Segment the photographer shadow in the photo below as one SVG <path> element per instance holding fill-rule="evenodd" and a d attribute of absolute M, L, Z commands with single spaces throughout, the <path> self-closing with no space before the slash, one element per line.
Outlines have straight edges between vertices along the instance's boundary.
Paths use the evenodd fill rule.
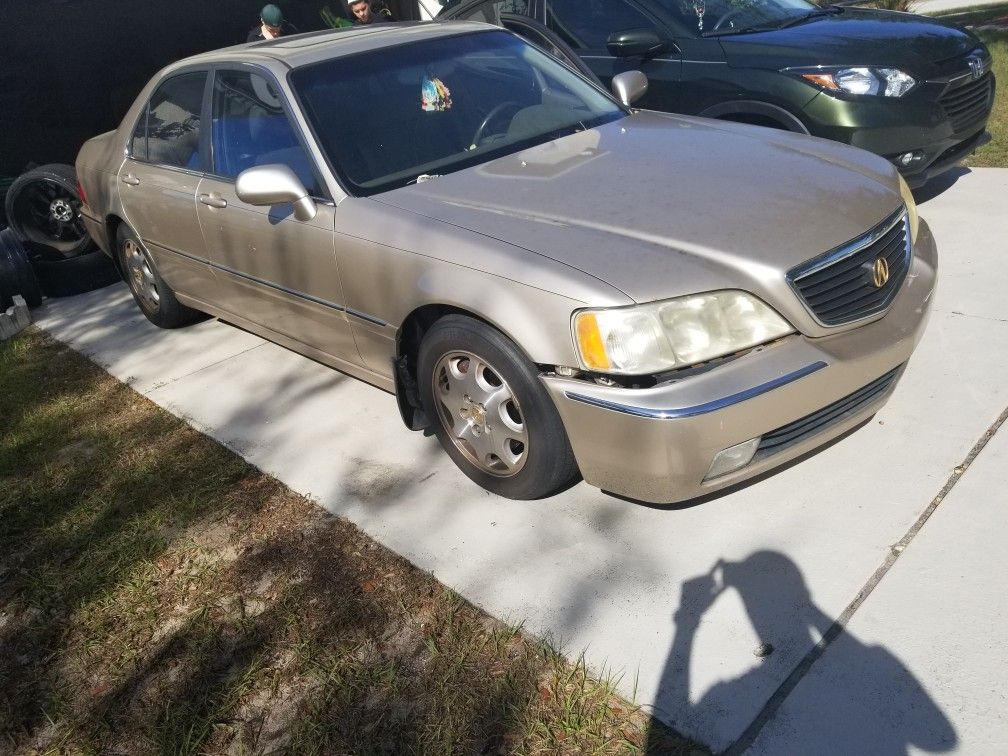
<path fill-rule="evenodd" d="M 701 741 L 706 733 L 729 733 L 735 742 L 717 744 L 727 753 L 908 754 L 911 748 L 940 753 L 954 748 L 958 739 L 952 724 L 905 665 L 885 647 L 863 643 L 816 606 L 797 566 L 785 554 L 761 550 L 738 562 L 718 560 L 708 573 L 684 581 L 679 606 L 673 616 L 675 635 L 661 678 L 654 710 L 688 726 Z M 690 701 L 690 662 L 701 619 L 723 592 L 736 591 L 759 641 L 758 655 L 763 656 L 746 673 L 714 684 L 695 702 Z M 664 753 L 664 746 L 655 739 L 644 751 L 650 755 Z M 752 718 L 752 701 L 759 701 L 761 712 L 747 727 L 741 727 Z M 812 686 L 800 695 L 788 695 L 801 681 Z M 815 662 L 828 644 L 829 663 Z M 777 656 L 786 666 L 768 669 Z"/>

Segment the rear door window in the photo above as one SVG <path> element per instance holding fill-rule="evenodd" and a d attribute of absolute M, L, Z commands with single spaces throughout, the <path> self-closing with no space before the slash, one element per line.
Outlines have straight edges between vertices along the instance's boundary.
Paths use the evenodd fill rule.
<path fill-rule="evenodd" d="M 292 169 L 312 196 L 323 196 L 312 164 L 287 116 L 275 84 L 265 76 L 249 71 L 225 71 L 216 72 L 213 99 L 213 120 L 211 144 L 214 175 L 232 179 L 248 168 L 270 164 L 282 164 Z"/>
<path fill-rule="evenodd" d="M 207 75 L 204 71 L 178 75 L 167 80 L 158 87 L 140 118 L 131 140 L 131 154 L 134 159 L 157 164 L 194 170 L 201 170 L 200 149 L 200 114 Z"/>

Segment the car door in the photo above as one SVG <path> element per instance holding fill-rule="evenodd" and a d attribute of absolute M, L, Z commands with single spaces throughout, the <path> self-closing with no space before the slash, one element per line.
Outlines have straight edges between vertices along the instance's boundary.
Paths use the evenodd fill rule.
<path fill-rule="evenodd" d="M 211 98 L 210 169 L 199 185 L 195 202 L 210 259 L 220 282 L 220 304 L 225 310 L 334 358 L 358 365 L 360 360 L 343 307 L 342 287 L 334 247 L 334 206 L 325 194 L 318 170 L 304 146 L 303 137 L 293 124 L 280 88 L 270 72 L 250 65 L 214 69 Z M 310 220 L 297 220 L 290 204 L 262 207 L 245 204 L 235 193 L 235 178 L 245 169 L 268 164 L 284 164 L 293 170 L 315 200 L 318 213 Z"/>
<path fill-rule="evenodd" d="M 204 158 L 202 127 L 202 112 L 209 71 L 197 69 L 176 74 L 163 81 L 154 91 L 138 120 L 127 149 L 127 155 L 118 173 L 119 194 L 127 221 L 144 242 L 161 276 L 176 292 L 208 302 L 214 291 L 214 278 L 207 261 L 206 247 L 197 216 L 195 199 L 198 185 L 202 177 Z"/>
<path fill-rule="evenodd" d="M 658 110 L 673 110 L 681 74 L 681 52 L 672 40 L 668 29 L 640 5 L 630 0 L 543 0 L 544 21 L 548 29 L 556 34 L 580 56 L 608 88 L 614 75 L 628 70 L 639 69 L 648 76 L 649 90 L 635 105 Z M 654 30 L 661 39 L 668 41 L 667 49 L 658 56 L 650 58 L 622 58 L 614 56 L 608 48 L 608 41 L 613 33 L 642 29 Z"/>

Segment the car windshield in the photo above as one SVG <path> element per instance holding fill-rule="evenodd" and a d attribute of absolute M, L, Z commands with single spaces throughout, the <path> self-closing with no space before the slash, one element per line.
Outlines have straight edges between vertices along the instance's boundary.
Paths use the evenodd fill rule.
<path fill-rule="evenodd" d="M 706 35 L 730 34 L 778 28 L 820 12 L 830 13 L 835 11 L 822 8 L 804 0 L 653 0 L 681 23 Z"/>
<path fill-rule="evenodd" d="M 335 59 L 294 70 L 290 81 L 331 167 L 354 194 L 369 195 L 461 169 L 538 144 L 615 120 L 626 114 L 611 98 L 551 57 L 506 31 L 490 31 L 414 42 Z"/>

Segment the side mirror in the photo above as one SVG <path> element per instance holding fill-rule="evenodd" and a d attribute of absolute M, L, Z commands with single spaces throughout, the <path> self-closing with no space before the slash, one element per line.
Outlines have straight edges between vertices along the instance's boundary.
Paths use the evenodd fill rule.
<path fill-rule="evenodd" d="M 653 29 L 633 29 L 629 30 L 614 32 L 607 38 L 607 48 L 610 54 L 616 57 L 624 58 L 635 57 L 648 58 L 656 56 L 666 49 L 666 44 Z"/>
<path fill-rule="evenodd" d="M 628 107 L 646 93 L 649 84 L 646 75 L 638 70 L 621 72 L 612 78 L 611 85 L 612 91 L 619 101 Z"/>
<path fill-rule="evenodd" d="M 270 206 L 289 203 L 293 205 L 294 215 L 298 220 L 305 221 L 313 219 L 318 211 L 313 200 L 308 196 L 308 192 L 298 177 L 288 166 L 279 164 L 270 164 L 247 169 L 238 175 L 235 185 L 236 194 L 241 201 L 254 206 Z"/>

